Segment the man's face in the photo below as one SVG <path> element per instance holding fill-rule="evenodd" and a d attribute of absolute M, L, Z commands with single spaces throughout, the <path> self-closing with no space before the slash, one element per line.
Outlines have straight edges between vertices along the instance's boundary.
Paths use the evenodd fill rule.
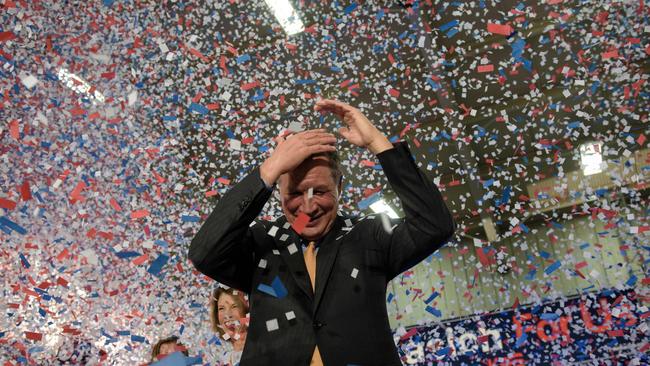
<path fill-rule="evenodd" d="M 281 176 L 279 184 L 282 209 L 289 223 L 293 224 L 296 218 L 300 213 L 304 213 L 311 219 L 300 235 L 307 240 L 318 240 L 328 233 L 337 215 L 338 205 L 338 199 L 340 186 L 335 182 L 328 164 L 328 157 L 322 156 L 315 156 L 305 161 L 293 171 Z M 310 188 L 312 193 L 310 198 Z"/>

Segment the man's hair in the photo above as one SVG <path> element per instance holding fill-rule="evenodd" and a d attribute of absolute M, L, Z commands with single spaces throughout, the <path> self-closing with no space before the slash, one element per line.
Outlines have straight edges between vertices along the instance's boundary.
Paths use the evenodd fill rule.
<path fill-rule="evenodd" d="M 338 184 L 343 174 L 340 165 L 340 160 L 338 155 L 336 151 L 326 152 L 321 153 L 313 154 L 308 158 L 311 158 L 321 156 L 327 157 L 328 162 L 328 166 L 330 169 L 333 180 L 335 184 Z"/>
<path fill-rule="evenodd" d="M 339 157 L 336 151 L 331 152 L 323 152 L 310 155 L 305 161 L 312 159 L 316 157 L 326 157 L 328 166 L 330 170 L 333 181 L 336 187 L 341 183 L 343 175 L 340 163 Z M 275 194 L 277 199 L 280 200 L 279 189 Z M 277 183 L 280 188 L 280 180 L 284 173 L 278 179 Z M 338 192 L 339 194 L 342 192 Z"/>
<path fill-rule="evenodd" d="M 187 350 L 183 345 L 183 344 L 178 341 L 180 339 L 176 336 L 170 336 L 170 337 L 162 339 L 156 342 L 152 348 L 152 351 L 151 356 L 152 362 L 157 360 L 158 355 L 160 355 L 160 350 L 163 344 L 170 343 L 174 343 L 178 346 L 182 346 L 180 347 L 183 348 L 182 352 L 185 356 L 189 356 L 189 354 Z"/>
<path fill-rule="evenodd" d="M 224 294 L 230 295 L 245 315 L 249 313 L 249 306 L 247 302 L 244 297 L 244 293 L 238 290 L 231 288 L 226 289 L 222 287 L 218 287 L 217 289 L 213 290 L 212 295 L 210 299 L 210 318 L 213 331 L 217 331 L 222 338 L 226 331 L 219 326 L 218 309 L 218 301 L 220 297 Z"/>

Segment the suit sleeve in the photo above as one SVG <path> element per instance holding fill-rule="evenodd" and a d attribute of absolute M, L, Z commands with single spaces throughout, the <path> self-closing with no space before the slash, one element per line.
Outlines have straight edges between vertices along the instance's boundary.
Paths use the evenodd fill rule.
<path fill-rule="evenodd" d="M 387 150 L 377 155 L 390 185 L 400 200 L 405 214 L 403 219 L 392 221 L 390 225 L 398 224 L 391 229 L 387 224 L 387 219 L 375 226 L 375 236 L 385 256 L 388 277 L 388 281 L 423 260 L 440 248 L 451 238 L 455 230 L 455 223 L 438 189 L 416 165 L 405 142 L 395 144 L 393 149 Z"/>
<path fill-rule="evenodd" d="M 259 168 L 256 168 L 222 197 L 206 221 L 192 240 L 188 254 L 189 258 L 199 271 L 221 283 L 245 292 L 250 293 L 255 259 L 254 251 L 256 235 L 251 225 L 271 195 L 271 190 L 266 187 L 260 177 Z"/>

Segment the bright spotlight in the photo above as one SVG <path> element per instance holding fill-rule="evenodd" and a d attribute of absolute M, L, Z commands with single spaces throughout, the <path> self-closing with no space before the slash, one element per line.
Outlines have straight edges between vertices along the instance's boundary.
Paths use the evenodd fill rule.
<path fill-rule="evenodd" d="M 273 12 L 275 17 L 288 35 L 296 34 L 304 31 L 304 25 L 293 7 L 288 0 L 265 0 L 266 3 Z"/>
<path fill-rule="evenodd" d="M 395 219 L 399 218 L 399 217 L 395 211 L 382 199 L 381 199 L 369 205 L 371 210 L 372 210 L 376 213 L 385 213 L 391 218 Z"/>
<path fill-rule="evenodd" d="M 601 142 L 589 142 L 587 143 L 581 144 L 579 148 L 581 160 L 581 165 L 583 172 L 585 176 L 596 174 L 602 172 L 603 170 L 602 147 L 603 143 Z"/>

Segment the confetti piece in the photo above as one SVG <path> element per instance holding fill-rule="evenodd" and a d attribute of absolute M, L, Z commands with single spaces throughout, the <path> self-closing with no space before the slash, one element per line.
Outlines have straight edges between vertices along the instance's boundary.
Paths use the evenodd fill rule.
<path fill-rule="evenodd" d="M 37 341 L 41 341 L 42 339 L 42 334 L 37 332 L 25 332 L 25 337 L 30 340 Z"/>
<path fill-rule="evenodd" d="M 148 255 L 146 254 L 144 254 L 133 260 L 133 263 L 136 265 L 140 265 L 144 263 L 148 258 Z"/>
<path fill-rule="evenodd" d="M 9 31 L 2 31 L 4 32 L 0 32 L 0 42 L 4 42 L 12 40 L 17 38 L 15 34 L 13 32 Z"/>
<path fill-rule="evenodd" d="M 279 329 L 278 319 L 271 319 L 266 321 L 266 327 L 268 332 L 274 331 Z"/>
<path fill-rule="evenodd" d="M 287 248 L 288 252 L 292 255 L 298 252 L 298 248 L 295 243 L 293 243 L 287 246 Z"/>
<path fill-rule="evenodd" d="M 276 276 L 273 281 L 271 285 L 260 284 L 257 289 L 260 291 L 277 298 L 282 298 L 286 296 L 288 292 L 284 285 L 278 276 Z"/>
<path fill-rule="evenodd" d="M 488 22 L 487 27 L 487 31 L 491 33 L 503 35 L 508 36 L 513 33 L 513 28 L 509 25 L 504 25 L 493 23 Z"/>
<path fill-rule="evenodd" d="M 122 209 L 118 202 L 113 198 L 112 197 L 109 201 L 110 204 L 113 209 L 119 212 L 122 210 Z"/>
<path fill-rule="evenodd" d="M 17 232 L 19 234 L 23 235 L 27 234 L 27 230 L 20 225 L 12 221 L 8 218 L 3 216 L 0 216 L 0 229 L 4 231 L 8 234 L 9 234 L 13 231 Z"/>
<path fill-rule="evenodd" d="M 559 268 L 561 266 L 561 262 L 559 261 L 557 261 L 555 262 L 546 268 L 544 272 L 548 275 L 549 275 Z"/>
<path fill-rule="evenodd" d="M 15 209 L 16 206 L 16 202 L 12 200 L 0 198 L 0 208 L 11 210 Z"/>
<path fill-rule="evenodd" d="M 34 87 L 38 82 L 39 80 L 35 77 L 32 75 L 25 75 L 21 76 L 21 81 L 25 87 L 30 89 Z"/>
<path fill-rule="evenodd" d="M 135 220 L 149 216 L 150 212 L 146 209 L 143 209 L 139 210 L 135 210 L 130 213 L 131 220 Z"/>
<path fill-rule="evenodd" d="M 169 256 L 162 254 L 160 254 L 151 264 L 147 271 L 149 273 L 153 275 L 159 275 L 164 265 L 168 262 L 169 258 Z"/>
<path fill-rule="evenodd" d="M 291 226 L 296 233 L 301 234 L 304 229 L 310 221 L 310 217 L 306 214 L 302 212 L 300 212 L 296 218 L 295 217 L 294 221 Z"/>
<path fill-rule="evenodd" d="M 477 71 L 480 73 L 490 72 L 494 71 L 494 65 L 490 65 L 492 64 L 488 65 L 481 65 L 477 67 Z"/>

